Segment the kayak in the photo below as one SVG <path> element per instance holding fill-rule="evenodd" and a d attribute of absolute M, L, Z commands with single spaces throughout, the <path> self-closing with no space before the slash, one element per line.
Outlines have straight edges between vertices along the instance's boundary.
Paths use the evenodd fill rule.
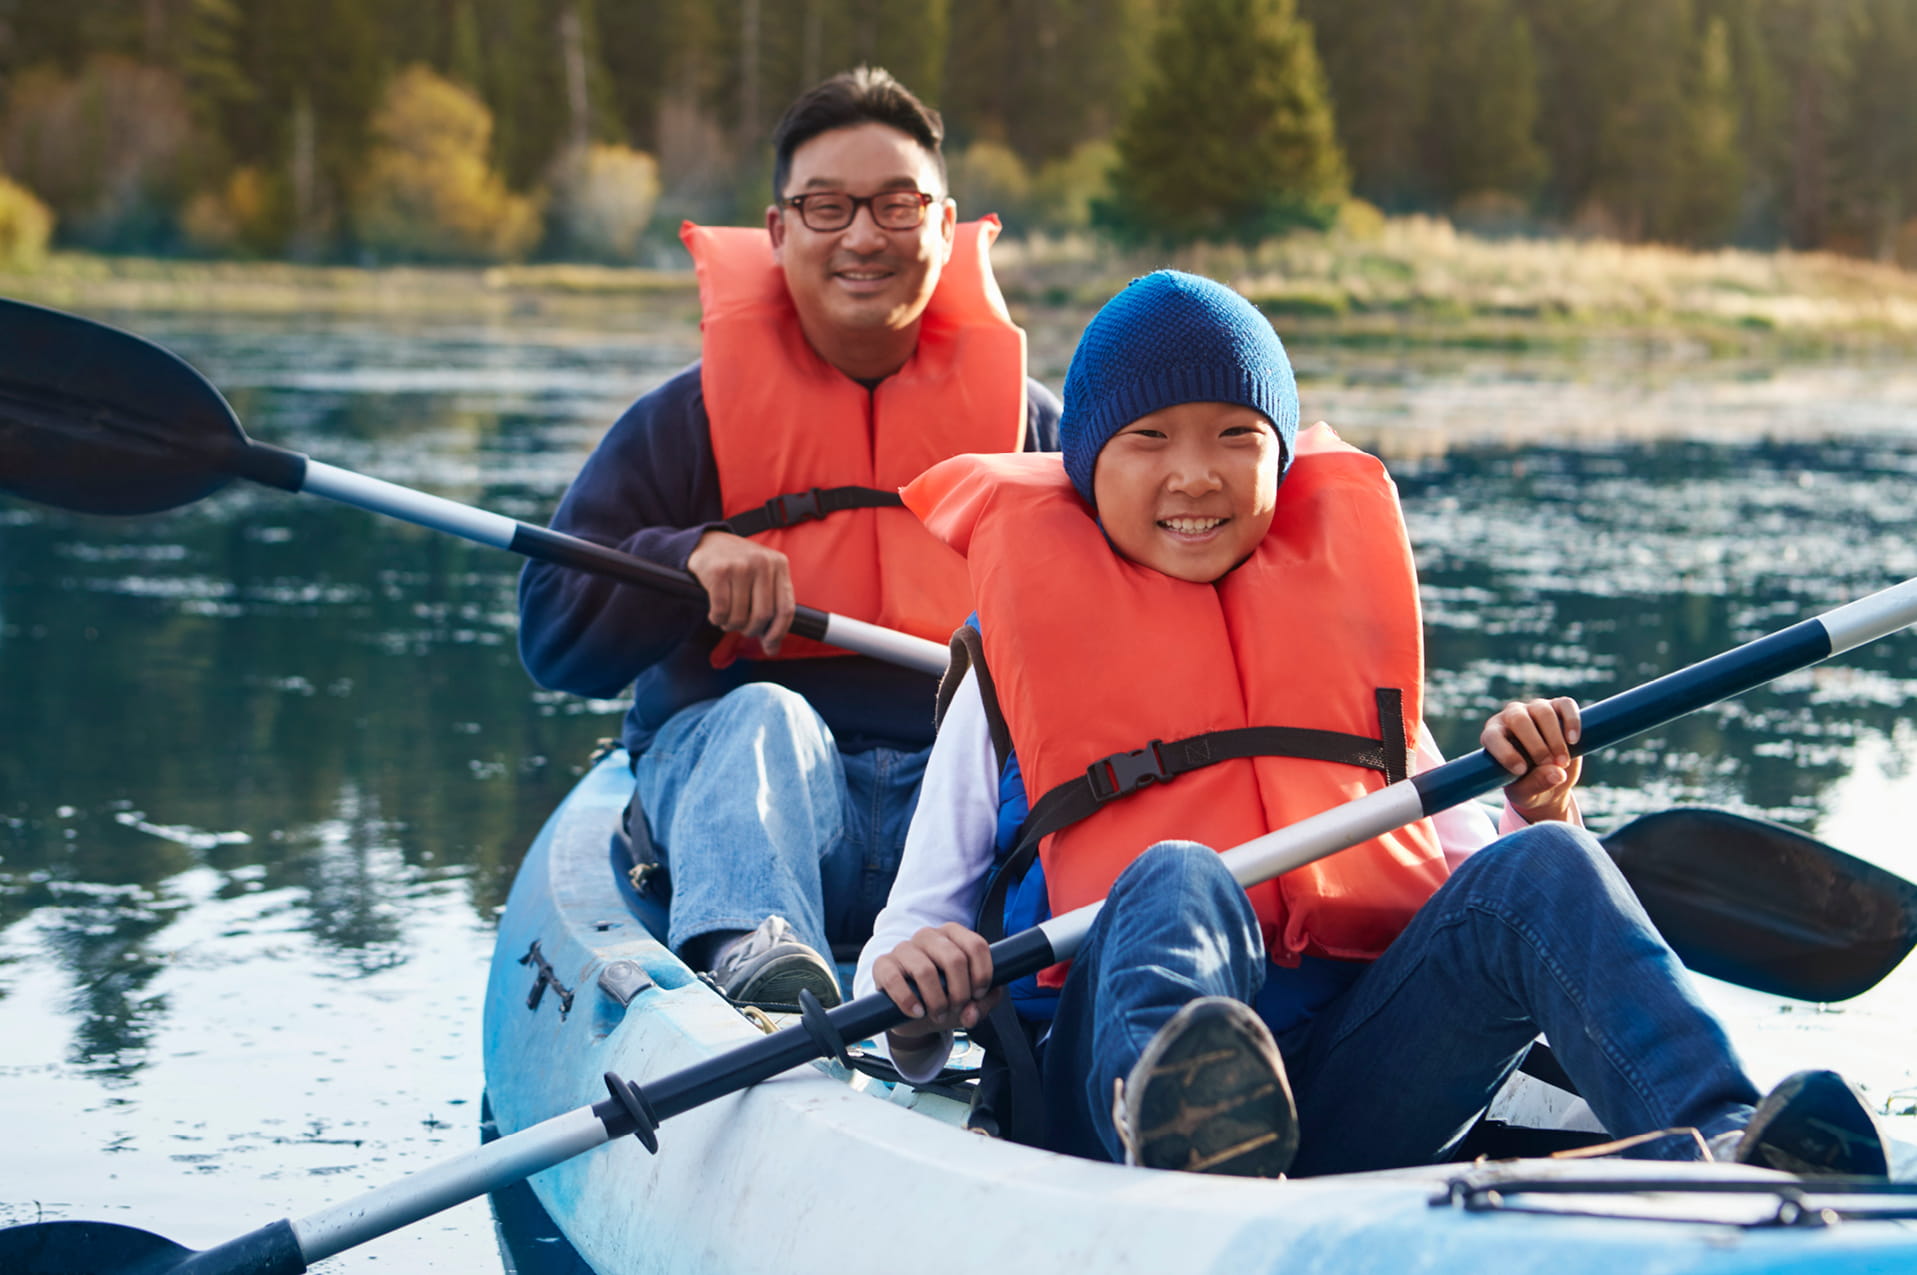
<path fill-rule="evenodd" d="M 690 1111 L 660 1128 L 657 1154 L 626 1137 L 532 1176 L 534 1195 L 582 1260 L 600 1275 L 768 1270 L 797 1273 L 897 1267 L 922 1272 L 1036 1269 L 1325 1273 L 1475 1272 L 1858 1272 L 1917 1268 L 1917 1184 L 1821 1185 L 1752 1166 L 1567 1158 L 1482 1161 L 1306 1179 L 1239 1179 L 1123 1167 L 1064 1156 L 967 1132 L 964 1084 L 914 1088 L 821 1060 Z M 490 1113 L 503 1135 L 606 1097 L 606 1072 L 643 1083 L 754 1039 L 774 1024 L 733 1007 L 662 944 L 664 910 L 631 887 L 614 833 L 632 791 L 627 755 L 615 751 L 594 766 L 550 818 L 521 865 L 501 922 L 485 1002 L 484 1059 Z M 1584 1105 L 1560 1094 L 1504 1103 L 1575 1122 Z"/>

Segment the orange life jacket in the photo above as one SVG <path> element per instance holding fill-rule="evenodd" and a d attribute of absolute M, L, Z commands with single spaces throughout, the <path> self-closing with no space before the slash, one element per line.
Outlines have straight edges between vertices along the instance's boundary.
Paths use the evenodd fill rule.
<path fill-rule="evenodd" d="M 804 335 L 764 229 L 682 226 L 681 235 L 695 262 L 702 304 L 702 386 L 726 518 L 759 509 L 778 498 L 847 486 L 895 491 L 937 461 L 968 452 L 1014 452 L 1023 446 L 1026 419 L 1024 334 L 1010 319 L 988 262 L 999 224 L 991 217 L 958 226 L 952 253 L 920 322 L 917 352 L 871 392 L 820 358 Z M 902 508 L 851 508 L 763 532 L 754 538 L 788 556 L 795 594 L 805 605 L 942 641 L 970 610 L 964 562 Z M 780 657 L 845 654 L 836 648 L 789 636 Z M 755 641 L 727 640 L 714 652 L 715 665 L 737 654 L 766 658 Z"/>
<path fill-rule="evenodd" d="M 1394 487 L 1380 462 L 1318 426 L 1301 433 L 1270 532 L 1248 560 L 1215 584 L 1184 582 L 1117 556 L 1053 455 L 962 457 L 940 464 L 905 490 L 906 503 L 968 560 L 990 676 L 1035 812 L 1044 795 L 1097 771 L 1101 788 L 1124 787 L 1125 770 L 1150 770 L 1161 755 L 1204 750 L 1217 732 L 1281 726 L 1314 738 L 1360 737 L 1400 750 L 1388 769 L 1296 756 L 1261 756 L 1205 763 L 1098 805 L 1092 814 L 1044 839 L 1039 850 L 1053 914 L 1102 899 L 1123 868 L 1157 841 L 1186 838 L 1224 850 L 1385 786 L 1387 769 L 1403 774 L 1421 721 L 1422 643 L 1415 570 Z M 1428 818 L 1251 888 L 1271 959 L 1292 966 L 1301 954 L 1367 960 L 1381 953 L 1447 875 L 1435 831 Z M 1398 720 L 1381 723 L 1381 688 L 1396 688 Z M 1133 759 L 1120 758 L 1159 741 L 1175 741 Z"/>

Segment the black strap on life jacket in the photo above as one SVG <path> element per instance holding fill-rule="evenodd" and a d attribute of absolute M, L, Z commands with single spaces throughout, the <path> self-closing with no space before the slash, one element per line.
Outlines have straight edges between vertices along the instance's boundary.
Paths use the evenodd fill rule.
<path fill-rule="evenodd" d="M 1042 1146 L 1044 1107 L 1040 1072 L 1033 1032 L 1019 1016 L 1007 998 L 970 1031 L 971 1037 L 985 1051 L 965 1124 L 971 1130 L 1032 1146 Z M 1011 756 L 1010 735 L 984 655 L 981 633 L 967 623 L 954 632 L 949 643 L 950 659 L 935 699 L 935 727 L 941 724 L 968 670 L 973 674 L 984 710 L 1000 774 Z M 1003 890 L 996 905 L 979 912 L 974 927 L 991 942 L 1003 937 Z M 993 884 L 1003 874 L 995 870 Z"/>
<path fill-rule="evenodd" d="M 840 511 L 867 508 L 902 507 L 903 501 L 898 491 L 858 486 L 843 486 L 831 488 L 813 487 L 807 491 L 776 496 L 757 508 L 745 511 L 725 520 L 725 524 L 735 535 L 748 536 L 810 520 L 818 520 Z"/>
<path fill-rule="evenodd" d="M 1055 787 L 1035 803 L 1015 835 L 1012 849 L 998 862 L 980 905 L 980 933 L 993 940 L 1003 936 L 1002 907 L 1012 885 L 1023 878 L 1045 837 L 1089 816 L 1105 803 L 1119 799 L 1153 782 L 1169 782 L 1181 774 L 1226 760 L 1268 756 L 1288 756 L 1344 763 L 1381 771 L 1391 783 L 1408 775 L 1410 756 L 1403 725 L 1401 690 L 1377 687 L 1375 697 L 1380 717 L 1381 739 L 1335 732 L 1279 727 L 1256 727 L 1206 733 L 1170 743 L 1153 740 L 1142 750 L 1111 755 L 1092 764 L 1085 775 Z"/>
<path fill-rule="evenodd" d="M 1346 764 L 1382 772 L 1390 783 L 1408 777 L 1410 757 L 1402 716 L 1402 692 L 1395 688 L 1377 688 L 1375 694 L 1381 733 L 1379 738 L 1305 728 L 1261 726 L 1209 732 L 1173 741 L 1151 740 L 1141 749 L 1109 755 L 1090 764 L 1085 774 L 1056 786 L 1034 802 L 1014 841 L 1013 855 L 1057 831 L 1085 819 L 1110 802 L 1126 796 L 1149 784 L 1168 782 L 1185 773 L 1228 760 L 1264 757 L 1287 757 Z"/>
<path fill-rule="evenodd" d="M 990 942 L 1004 937 L 1003 910 L 1009 888 L 1024 877 L 1045 837 L 1150 784 L 1168 782 L 1185 773 L 1226 760 L 1286 756 L 1354 765 L 1382 772 L 1389 783 L 1408 777 L 1412 752 L 1404 728 L 1402 692 L 1396 688 L 1376 688 L 1375 696 L 1380 726 L 1379 738 L 1303 728 L 1255 727 L 1205 733 L 1169 743 L 1154 739 L 1144 748 L 1103 758 L 1089 766 L 1085 775 L 1055 787 L 1034 803 L 1014 838 L 1013 848 L 996 864 L 975 918 L 977 931 Z M 967 1126 L 1036 1146 L 1042 1136 L 1044 1114 L 1040 1076 L 1031 1035 L 1007 1000 L 972 1033 L 988 1051 Z M 950 641 L 951 659 L 936 700 L 936 719 L 941 722 L 968 668 L 975 677 L 1001 773 L 1011 752 L 1010 736 L 977 630 L 966 625 Z"/>
<path fill-rule="evenodd" d="M 959 626 L 950 639 L 948 665 L 936 692 L 934 728 L 940 727 L 967 671 L 973 672 L 986 718 L 998 770 L 1001 774 L 1011 755 L 1011 744 L 1009 731 L 996 691 L 996 686 L 984 656 L 982 634 L 969 624 Z"/>

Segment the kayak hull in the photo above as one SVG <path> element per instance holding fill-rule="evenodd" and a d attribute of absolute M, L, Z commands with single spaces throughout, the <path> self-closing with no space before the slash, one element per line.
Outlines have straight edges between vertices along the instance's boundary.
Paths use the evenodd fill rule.
<path fill-rule="evenodd" d="M 657 1156 L 627 1137 L 534 1176 L 532 1190 L 581 1257 L 601 1275 L 778 1271 L 784 1274 L 892 1267 L 922 1272 L 1036 1269 L 1322 1273 L 1479 1272 L 1836 1272 L 1917 1269 L 1917 1222 L 1870 1216 L 1827 1226 L 1778 1225 L 1778 1213 L 1794 1215 L 1795 1179 L 1750 1168 L 1613 1161 L 1513 1161 L 1494 1166 L 1451 1165 L 1304 1180 L 1256 1181 L 1142 1170 L 1064 1157 L 964 1132 L 960 1103 L 815 1063 L 675 1118 L 660 1128 Z M 610 837 L 632 788 L 623 753 L 597 764 L 555 813 L 525 858 L 503 916 L 486 998 L 484 1048 L 489 1104 L 502 1134 L 605 1098 L 605 1072 L 643 1083 L 755 1038 L 760 1029 L 709 989 L 653 936 L 657 912 L 620 883 Z M 1580 1184 L 1578 1194 L 1481 1190 L 1487 1175 Z M 1845 1197 L 1811 1204 L 1865 1212 L 1904 1209 L 1911 1197 Z M 1662 1186 L 1656 1193 L 1609 1184 L 1651 1176 Z"/>

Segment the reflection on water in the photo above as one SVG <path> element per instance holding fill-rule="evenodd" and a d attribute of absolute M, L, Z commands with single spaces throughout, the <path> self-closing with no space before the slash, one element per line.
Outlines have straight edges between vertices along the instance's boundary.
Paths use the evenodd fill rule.
<path fill-rule="evenodd" d="M 1595 700 L 1917 573 L 1911 506 L 1904 498 L 1917 439 L 1892 436 L 1802 444 L 1758 440 L 1736 447 L 1674 440 L 1620 449 L 1462 454 L 1396 466 L 1420 553 L 1431 641 L 1432 697 L 1452 749 L 1469 744 L 1472 708 L 1522 694 L 1557 690 Z M 1850 773 L 1858 739 L 1890 737 L 1902 722 L 1917 667 L 1917 643 L 1895 640 L 1876 644 L 1645 736 L 1590 763 L 1589 812 L 1630 813 L 1683 800 L 1746 807 L 1815 831 L 1832 785 Z"/>
<path fill-rule="evenodd" d="M 0 1169 L 0 1221 L 107 1216 L 204 1245 L 285 1213 L 297 1216 L 469 1146 L 478 1136 L 478 1007 L 490 926 L 519 855 L 620 708 L 537 692 L 519 669 L 513 645 L 513 560 L 495 551 L 309 499 L 238 486 L 187 510 L 133 522 L 82 518 L 0 502 L 0 1122 L 17 1150 Z M 1633 363 L 1403 362 L 1385 354 L 1300 348 L 1308 416 L 1327 415 L 1393 459 L 1423 569 L 1433 722 L 1447 751 L 1469 749 L 1483 716 L 1506 697 L 1563 691 L 1591 701 L 1916 572 L 1917 387 L 1879 376 L 1869 417 L 1799 427 L 1836 384 L 1869 399 L 1855 369 L 1649 369 Z M 334 463 L 540 522 L 612 415 L 692 354 L 689 326 L 579 332 L 455 327 L 400 332 L 359 320 L 328 325 L 148 316 L 134 326 L 181 351 L 227 389 L 252 433 Z M 1588 765 L 1585 806 L 1596 824 L 1685 800 L 1769 813 L 1917 875 L 1911 850 L 1867 845 L 1909 785 L 1906 709 L 1917 675 L 1917 640 L 1888 641 L 1635 741 Z M 500 1265 L 485 1214 L 472 1206 L 336 1263 L 451 1271 Z M 1465 406 L 1536 421 L 1596 421 L 1628 400 L 1631 420 L 1715 421 L 1711 428 L 1646 439 L 1634 431 L 1455 429 Z"/>

